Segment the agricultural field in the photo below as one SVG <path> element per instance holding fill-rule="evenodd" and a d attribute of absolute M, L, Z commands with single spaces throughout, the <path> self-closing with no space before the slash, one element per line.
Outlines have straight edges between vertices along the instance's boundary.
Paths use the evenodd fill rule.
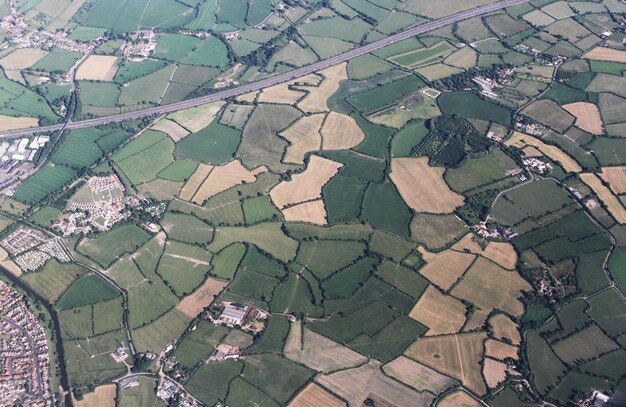
<path fill-rule="evenodd" d="M 5 30 L 6 49 L 0 55 L 0 129 L 79 120 L 136 111 L 227 91 L 232 97 L 177 111 L 44 135 L 45 145 L 30 136 L 0 143 L 0 265 L 34 297 L 49 303 L 58 318 L 45 319 L 61 349 L 75 405 L 161 406 L 193 397 L 205 405 L 261 406 L 516 406 L 592 404 L 593 390 L 613 397 L 623 388 L 626 360 L 625 248 L 626 236 L 626 56 L 619 24 L 626 7 L 616 0 L 597 2 L 535 0 L 461 20 L 297 77 L 292 71 L 374 42 L 389 35 L 494 1 L 344 0 L 298 2 L 217 0 L 18 0 L 12 3 L 25 23 L 23 35 L 35 30 L 47 43 L 16 42 L 12 30 Z M 105 231 L 75 211 L 76 205 L 101 210 L 84 183 L 95 176 L 114 175 L 124 184 L 124 200 L 115 204 L 124 219 Z M 128 354 L 122 363 L 110 355 L 121 348 Z M 292 75 L 279 84 L 268 78 L 283 73 Z M 252 92 L 238 87 L 266 79 Z M 181 385 L 166 391 L 162 383 L 170 379 Z M 129 371 L 137 374 L 117 381 Z"/>

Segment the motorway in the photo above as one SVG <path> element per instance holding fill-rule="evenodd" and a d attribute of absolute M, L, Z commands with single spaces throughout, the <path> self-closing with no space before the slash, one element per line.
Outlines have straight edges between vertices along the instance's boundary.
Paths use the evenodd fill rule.
<path fill-rule="evenodd" d="M 40 127 L 14 130 L 2 132 L 0 136 L 6 138 L 30 135 L 43 132 L 57 131 L 63 129 L 75 129 L 88 128 L 113 122 L 117 122 L 139 118 L 152 115 L 164 114 L 237 96 L 289 81 L 368 53 L 405 39 L 463 20 L 497 11 L 507 7 L 527 2 L 531 0 L 504 0 L 464 11 L 417 26 L 388 37 L 298 69 L 262 80 L 217 92 L 208 95 L 171 104 L 156 106 L 132 112 L 78 121 L 73 121 Z"/>

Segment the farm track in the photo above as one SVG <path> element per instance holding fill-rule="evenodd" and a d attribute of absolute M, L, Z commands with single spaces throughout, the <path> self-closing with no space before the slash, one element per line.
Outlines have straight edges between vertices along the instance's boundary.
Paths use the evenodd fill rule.
<path fill-rule="evenodd" d="M 166 105 L 147 108 L 142 110 L 80 121 L 62 123 L 34 128 L 20 129 L 3 132 L 0 137 L 7 138 L 29 135 L 45 132 L 57 131 L 63 129 L 77 129 L 88 128 L 109 123 L 130 120 L 158 114 L 165 114 L 237 96 L 289 81 L 371 52 L 405 39 L 437 29 L 453 23 L 497 11 L 510 6 L 526 3 L 531 0 L 504 0 L 461 12 L 414 27 L 388 37 L 298 69 L 262 80 L 248 84 L 188 100 Z"/>

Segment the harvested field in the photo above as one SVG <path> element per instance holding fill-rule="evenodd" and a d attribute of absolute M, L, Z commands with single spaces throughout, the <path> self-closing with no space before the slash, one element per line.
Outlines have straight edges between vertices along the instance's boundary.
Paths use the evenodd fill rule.
<path fill-rule="evenodd" d="M 507 365 L 501 362 L 486 358 L 484 362 L 483 369 L 483 374 L 488 387 L 491 389 L 497 387 L 498 384 L 502 382 L 506 379 Z"/>
<path fill-rule="evenodd" d="M 475 66 L 478 58 L 477 53 L 470 47 L 465 47 L 453 53 L 444 60 L 444 63 L 459 68 L 471 68 Z"/>
<path fill-rule="evenodd" d="M 438 213 L 450 213 L 460 206 L 464 205 L 464 197 L 451 191 L 443 178 L 445 168 L 433 167 L 429 166 L 427 157 L 419 158 L 396 158 L 392 159 L 390 177 L 407 205 L 417 212 Z"/>
<path fill-rule="evenodd" d="M 611 62 L 626 63 L 626 52 L 621 50 L 603 47 L 596 47 L 589 51 L 582 56 L 582 58 L 594 60 L 609 61 Z"/>
<path fill-rule="evenodd" d="M 517 324 L 507 316 L 503 314 L 496 314 L 489 319 L 489 323 L 492 329 L 492 333 L 495 338 L 500 339 L 506 339 L 510 340 L 512 344 L 519 345 L 521 342 L 521 337 L 519 332 L 519 328 Z"/>
<path fill-rule="evenodd" d="M 450 250 L 447 250 L 433 255 L 429 258 L 425 258 L 427 264 L 419 270 L 419 273 L 428 279 L 432 283 L 444 290 L 449 290 L 463 274 L 472 263 L 476 257 L 471 254 L 458 252 Z"/>
<path fill-rule="evenodd" d="M 447 395 L 442 399 L 441 399 L 437 405 L 437 407 L 481 407 L 484 405 L 478 401 L 471 396 L 463 390 L 457 390 Z"/>
<path fill-rule="evenodd" d="M 616 194 L 622 194 L 626 193 L 626 166 L 620 166 L 616 167 L 603 167 L 600 175 L 604 181 L 608 183 L 612 191 Z"/>
<path fill-rule="evenodd" d="M 199 164 L 195 172 L 194 173 L 185 184 L 181 191 L 180 190 L 179 198 L 188 201 L 190 201 L 214 167 L 211 165 Z"/>
<path fill-rule="evenodd" d="M 241 102 L 253 103 L 256 99 L 260 92 L 261 91 L 256 91 L 237 96 L 235 99 L 236 101 Z"/>
<path fill-rule="evenodd" d="M 31 117 L 16 117 L 10 116 L 0 115 L 0 131 L 10 130 L 23 128 L 34 127 L 38 126 L 38 119 Z"/>
<path fill-rule="evenodd" d="M 542 141 L 532 136 L 518 132 L 514 132 L 512 136 L 504 142 L 509 146 L 513 146 L 517 148 L 522 148 L 525 146 L 532 146 L 538 149 L 549 158 L 557 162 L 568 172 L 580 172 L 583 170 L 580 166 L 574 159 L 557 147 L 543 143 Z"/>
<path fill-rule="evenodd" d="M 265 103 L 276 103 L 293 105 L 307 93 L 301 91 L 289 89 L 293 82 L 289 82 L 283 83 L 266 88 L 262 90 L 258 98 L 258 102 Z"/>
<path fill-rule="evenodd" d="M 325 117 L 323 114 L 314 114 L 316 115 L 304 116 L 299 119 L 288 128 L 279 134 L 289 142 L 282 159 L 284 163 L 304 164 L 304 160 L 305 154 L 311 151 L 316 151 L 320 149 L 322 142 L 320 130 Z"/>
<path fill-rule="evenodd" d="M 577 102 L 561 106 L 571 114 L 576 117 L 575 125 L 581 129 L 595 135 L 599 135 L 603 134 L 603 124 L 597 106 L 591 103 L 585 102 Z"/>
<path fill-rule="evenodd" d="M 327 117 L 321 130 L 322 140 L 322 148 L 325 150 L 336 150 L 349 149 L 358 145 L 364 140 L 365 135 L 354 119 L 350 116 L 340 113 L 334 112 L 330 112 Z"/>
<path fill-rule="evenodd" d="M 347 406 L 344 402 L 334 396 L 319 385 L 315 383 L 310 383 L 304 390 L 297 395 L 289 405 L 289 407 L 315 407 L 319 406 L 338 407 Z"/>
<path fill-rule="evenodd" d="M 225 288 L 228 282 L 209 277 L 205 281 L 202 285 L 195 290 L 192 294 L 184 298 L 176 307 L 176 309 L 193 319 L 206 307 L 212 303 L 217 295 Z"/>
<path fill-rule="evenodd" d="M 473 233 L 469 233 L 453 245 L 451 249 L 461 252 L 469 252 L 474 254 L 481 255 L 489 259 L 503 267 L 510 270 L 514 270 L 517 262 L 517 254 L 510 243 L 502 242 L 489 242 L 484 251 L 473 239 L 474 237 Z"/>
<path fill-rule="evenodd" d="M 167 134 L 175 142 L 179 141 L 191 133 L 174 121 L 166 119 L 162 119 L 155 124 L 151 128 L 155 130 L 161 131 Z"/>
<path fill-rule="evenodd" d="M 324 76 L 324 80 L 318 86 L 312 87 L 314 86 L 301 87 L 309 92 L 305 98 L 298 103 L 298 107 L 302 110 L 308 113 L 322 112 L 330 110 L 327 104 L 327 99 L 338 90 L 340 81 L 348 79 L 347 68 L 347 63 L 343 63 L 327 68 L 318 72 Z"/>
<path fill-rule="evenodd" d="M 617 196 L 612 193 L 610 189 L 603 185 L 600 179 L 596 174 L 590 173 L 579 174 L 584 183 L 590 187 L 604 204 L 610 213 L 615 219 L 615 220 L 621 224 L 626 224 L 626 210 Z"/>
<path fill-rule="evenodd" d="M 479 308 L 485 311 L 492 309 L 499 309 L 515 316 L 521 316 L 524 311 L 524 307 L 522 303 L 519 299 L 522 291 L 530 291 L 532 288 L 529 283 L 520 277 L 518 273 L 507 271 L 496 264 L 483 258 L 478 258 L 451 292 L 456 297 L 471 302 Z"/>
<path fill-rule="evenodd" d="M 311 156 L 307 167 L 305 171 L 299 174 L 293 175 L 291 181 L 284 181 L 279 184 L 270 191 L 270 195 L 275 205 L 280 209 L 282 209 L 289 205 L 306 201 L 321 198 L 322 187 L 332 178 L 343 165 L 343 164 L 317 156 Z"/>
<path fill-rule="evenodd" d="M 94 55 L 90 55 L 79 67 L 76 73 L 76 80 L 112 81 L 116 73 L 118 68 L 117 64 L 118 58 L 114 56 Z"/>
<path fill-rule="evenodd" d="M 463 332 L 470 332 L 476 330 L 481 329 L 484 325 L 490 312 L 491 311 L 486 311 L 478 309 L 473 309 L 472 312 L 463 328 Z"/>
<path fill-rule="evenodd" d="M 408 316 L 429 328 L 426 335 L 430 336 L 435 335 L 456 333 L 461 329 L 465 322 L 466 307 L 463 303 L 452 297 L 441 294 L 437 289 L 429 285 L 418 301 L 410 312 Z"/>
<path fill-rule="evenodd" d="M 328 375 L 319 376 L 316 381 L 349 402 L 349 406 L 361 406 L 367 398 L 380 400 L 380 405 L 402 406 L 417 405 L 429 405 L 434 397 L 425 392 L 420 393 L 384 375 L 380 369 L 381 363 L 371 358 L 369 363 L 357 368 L 344 370 Z"/>
<path fill-rule="evenodd" d="M 388 375 L 410 386 L 419 391 L 429 391 L 435 394 L 439 394 L 455 384 L 455 380 L 436 371 L 426 366 L 404 356 L 400 356 L 383 366 L 383 371 Z"/>
<path fill-rule="evenodd" d="M 554 102 L 550 100 L 538 100 L 525 107 L 521 112 L 521 114 L 525 115 L 536 121 L 553 129 L 560 133 L 565 132 L 574 122 L 574 117 Z"/>
<path fill-rule="evenodd" d="M 175 121 L 182 126 L 191 132 L 195 133 L 201 130 L 210 124 L 213 120 L 215 116 L 220 110 L 224 104 L 224 102 L 215 102 L 200 106 L 175 112 L 169 115 L 168 118 Z"/>
<path fill-rule="evenodd" d="M 327 225 L 327 215 L 323 199 L 317 199 L 319 200 L 309 201 L 286 208 L 281 211 L 286 221 L 295 222 L 306 222 L 314 224 L 323 225 Z"/>
<path fill-rule="evenodd" d="M 83 394 L 83 398 L 81 400 L 77 400 L 72 396 L 73 404 L 77 407 L 115 407 L 116 392 L 117 388 L 116 384 L 108 384 L 96 387 L 94 391 Z"/>
<path fill-rule="evenodd" d="M 360 365 L 366 362 L 367 358 L 356 352 L 348 348 L 321 335 L 307 329 L 303 329 L 300 320 L 292 323 L 284 349 L 284 353 L 287 358 L 319 372 L 328 373 L 335 371 Z"/>
<path fill-rule="evenodd" d="M 584 329 L 553 344 L 552 347 L 556 355 L 563 361 L 569 364 L 573 364 L 578 361 L 589 360 L 601 354 L 607 353 L 618 348 L 617 344 L 603 333 L 601 329 L 596 325 L 592 325 Z"/>
<path fill-rule="evenodd" d="M 6 70 L 20 70 L 29 68 L 48 54 L 48 52 L 40 49 L 32 48 L 20 48 L 16 50 L 0 59 L 0 66 Z"/>
<path fill-rule="evenodd" d="M 255 181 L 257 175 L 268 170 L 264 167 L 259 167 L 251 171 L 246 169 L 239 160 L 234 160 L 223 166 L 215 166 L 210 172 L 191 200 L 197 204 L 202 204 L 209 198 L 232 187 L 244 183 L 251 183 Z"/>
<path fill-rule="evenodd" d="M 485 394 L 486 387 L 481 374 L 481 363 L 483 351 L 483 342 L 486 338 L 486 333 L 482 332 L 469 333 L 423 338 L 418 339 L 406 349 L 405 355 L 438 371 L 460 380 L 464 386 L 479 395 Z"/>
<path fill-rule="evenodd" d="M 517 360 L 519 358 L 518 353 L 518 347 L 511 345 L 498 341 L 492 339 L 488 339 L 485 343 L 485 355 L 495 359 L 502 360 L 509 358 Z"/>

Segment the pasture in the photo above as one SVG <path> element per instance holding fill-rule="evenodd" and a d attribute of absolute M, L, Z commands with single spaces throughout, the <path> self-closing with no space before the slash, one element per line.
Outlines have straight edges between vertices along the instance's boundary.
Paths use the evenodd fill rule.
<path fill-rule="evenodd" d="M 88 274 L 75 281 L 65 292 L 60 298 L 57 304 L 60 310 L 64 310 L 95 303 L 107 301 L 115 298 L 120 295 L 119 291 L 107 282 L 101 277 L 95 274 Z"/>
<path fill-rule="evenodd" d="M 22 182 L 13 196 L 18 200 L 30 204 L 36 203 L 48 197 L 68 183 L 72 179 L 76 176 L 76 172 L 68 167 L 58 166 L 46 166 L 37 172 L 26 180 Z"/>
<path fill-rule="evenodd" d="M 124 253 L 132 253 L 150 238 L 149 234 L 138 227 L 134 225 L 125 225 L 113 229 L 106 233 L 94 238 L 85 238 L 81 240 L 77 247 L 78 251 L 95 261 L 105 268 L 110 265 Z"/>

